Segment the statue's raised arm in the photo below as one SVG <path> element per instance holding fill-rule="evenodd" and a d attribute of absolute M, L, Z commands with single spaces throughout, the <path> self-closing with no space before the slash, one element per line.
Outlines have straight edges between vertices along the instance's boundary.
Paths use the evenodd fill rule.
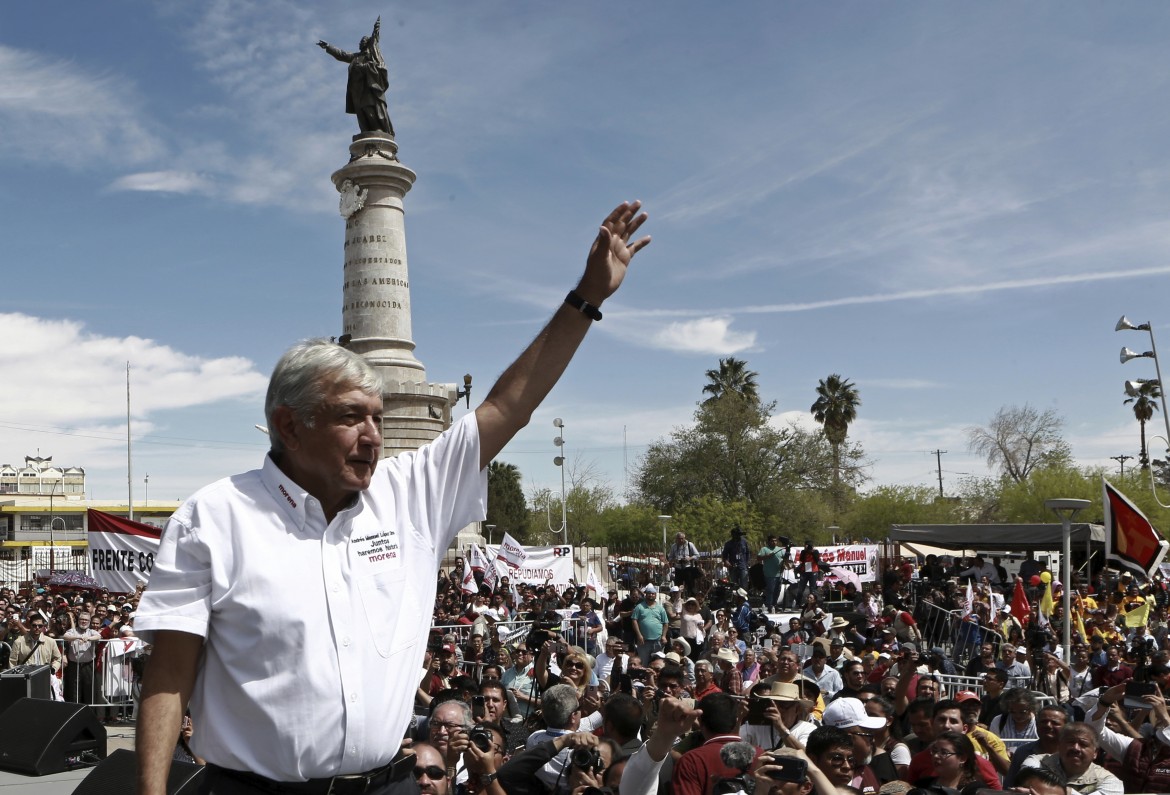
<path fill-rule="evenodd" d="M 385 96 L 388 88 L 388 72 L 379 47 L 380 16 L 374 26 L 372 35 L 362 38 L 357 52 L 349 53 L 320 40 L 316 43 L 334 58 L 349 64 L 346 103 L 346 112 L 355 115 L 361 132 L 382 132 L 394 136 L 394 131 L 388 114 Z"/>

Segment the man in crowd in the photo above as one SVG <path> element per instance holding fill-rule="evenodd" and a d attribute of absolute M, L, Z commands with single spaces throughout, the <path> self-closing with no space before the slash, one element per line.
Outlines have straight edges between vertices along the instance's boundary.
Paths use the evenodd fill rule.
<path fill-rule="evenodd" d="M 758 551 L 757 556 L 762 565 L 763 574 L 765 585 L 763 606 L 770 611 L 776 611 L 780 596 L 782 564 L 787 554 L 787 546 L 780 546 L 778 536 L 769 534 L 766 544 Z"/>
<path fill-rule="evenodd" d="M 80 613 L 75 620 L 75 625 L 64 634 L 67 662 L 64 681 L 64 693 L 67 701 L 86 704 L 97 704 L 102 702 L 100 678 L 95 678 L 95 660 L 101 648 L 101 633 L 91 626 L 91 616 L 87 613 Z"/>
<path fill-rule="evenodd" d="M 934 705 L 931 727 L 932 739 L 946 732 L 966 733 L 960 703 L 950 700 L 943 700 Z M 906 780 L 915 782 L 923 778 L 935 775 L 934 764 L 929 747 L 918 752 L 912 757 Z M 982 756 L 976 756 L 975 760 L 978 776 L 988 787 L 995 789 L 1000 785 L 999 776 L 991 762 Z"/>
<path fill-rule="evenodd" d="M 1040 709 L 1036 718 L 1038 739 L 1018 746 L 1012 756 L 1011 764 L 1004 778 L 1004 786 L 1011 787 L 1022 767 L 1038 765 L 1047 756 L 1057 754 L 1060 749 L 1060 740 L 1061 732 L 1067 724 L 1069 718 L 1063 707 L 1055 705 L 1047 705 Z"/>
<path fill-rule="evenodd" d="M 1103 795 L 1122 795 L 1126 791 L 1122 781 L 1103 767 L 1095 763 L 1099 746 L 1096 732 L 1089 726 L 1083 723 L 1065 725 L 1059 733 L 1058 752 L 1045 756 L 1038 761 L 1033 758 L 1024 763 L 1030 767 L 1044 767 L 1061 776 L 1068 786 L 1085 795 L 1099 793 Z"/>
<path fill-rule="evenodd" d="M 739 775 L 741 771 L 727 766 L 721 758 L 720 752 L 726 744 L 740 741 L 738 711 L 736 701 L 726 694 L 716 693 L 703 698 L 697 706 L 701 713 L 699 725 L 703 740 L 702 745 L 683 754 L 676 763 L 671 778 L 671 792 L 675 795 L 706 795 L 712 782 L 718 778 L 731 778 Z M 758 757 L 761 749 L 753 747 L 754 757 Z"/>
<path fill-rule="evenodd" d="M 827 653 L 821 644 L 813 645 L 810 664 L 804 668 L 804 674 L 817 684 L 826 700 L 831 700 L 844 686 L 839 673 L 834 668 L 827 666 Z"/>
<path fill-rule="evenodd" d="M 637 653 L 643 665 L 648 665 L 653 654 L 662 650 L 666 642 L 669 628 L 669 619 L 665 609 L 657 601 L 657 587 L 650 583 L 643 590 L 643 600 L 636 605 L 631 614 L 631 618 L 637 642 Z"/>
<path fill-rule="evenodd" d="M 9 668 L 26 665 L 36 665 L 45 664 L 50 665 L 54 674 L 62 668 L 62 658 L 59 646 L 46 634 L 47 620 L 39 613 L 34 615 L 27 621 L 28 632 L 19 635 L 13 643 L 9 658 Z"/>
<path fill-rule="evenodd" d="M 369 781 L 368 793 L 408 789 L 414 759 L 396 754 L 413 706 L 413 688 L 367 686 L 372 681 L 416 681 L 431 617 L 439 558 L 460 528 L 485 517 L 486 466 L 527 421 L 563 373 L 604 301 L 620 287 L 631 259 L 650 239 L 630 240 L 646 218 L 637 202 L 620 204 L 603 222 L 587 259 L 584 275 L 540 334 L 498 380 L 481 405 L 430 444 L 377 465 L 382 446 L 382 384 L 379 374 L 363 357 L 323 340 L 298 344 L 280 357 L 264 405 L 272 448 L 262 469 L 211 485 L 184 503 L 168 523 L 136 621 L 153 645 L 152 664 L 147 668 L 137 735 L 139 793 L 162 795 L 187 700 L 199 728 L 193 741 L 213 787 L 260 779 L 269 789 L 307 781 L 328 790 L 336 776 L 359 775 Z"/>
<path fill-rule="evenodd" d="M 749 551 L 748 545 L 741 528 L 737 526 L 731 530 L 731 538 L 725 543 L 720 557 L 728 570 L 730 580 L 740 588 L 747 588 L 748 584 L 747 578 Z"/>
<path fill-rule="evenodd" d="M 1010 644 L 1004 644 L 1001 654 L 1001 659 L 997 667 L 1007 674 L 1010 686 L 1015 687 L 1027 687 L 1031 678 L 1031 671 L 1027 661 L 1027 647 L 1015 647 Z"/>

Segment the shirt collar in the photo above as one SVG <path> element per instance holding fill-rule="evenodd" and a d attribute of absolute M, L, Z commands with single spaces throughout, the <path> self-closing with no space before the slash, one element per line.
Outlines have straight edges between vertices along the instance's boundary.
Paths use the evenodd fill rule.
<path fill-rule="evenodd" d="M 284 473 L 270 455 L 265 456 L 264 463 L 261 472 L 261 479 L 274 500 L 286 513 L 299 529 L 303 530 L 306 523 L 306 506 L 313 504 L 317 506 L 316 511 L 321 512 L 319 501 L 292 480 L 288 475 Z M 360 512 L 363 503 L 362 494 L 355 494 L 353 501 L 338 513 L 338 517 L 348 517 Z"/>

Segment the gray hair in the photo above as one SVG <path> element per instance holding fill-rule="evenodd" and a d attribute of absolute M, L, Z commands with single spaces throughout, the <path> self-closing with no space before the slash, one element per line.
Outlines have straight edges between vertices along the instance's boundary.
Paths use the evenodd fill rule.
<path fill-rule="evenodd" d="M 573 713 L 580 707 L 576 688 L 570 684 L 557 684 L 545 691 L 541 698 L 541 710 L 547 726 L 552 729 L 563 729 L 568 727 Z"/>
<path fill-rule="evenodd" d="M 316 412 L 321 406 L 330 387 L 340 384 L 353 387 L 370 395 L 381 396 L 383 387 L 381 376 L 363 357 L 329 340 L 318 338 L 298 342 L 286 351 L 277 363 L 271 376 L 265 401 L 265 415 L 269 430 L 271 453 L 278 454 L 283 451 L 283 442 L 276 428 L 274 414 L 277 407 L 288 406 L 306 426 L 313 427 Z"/>

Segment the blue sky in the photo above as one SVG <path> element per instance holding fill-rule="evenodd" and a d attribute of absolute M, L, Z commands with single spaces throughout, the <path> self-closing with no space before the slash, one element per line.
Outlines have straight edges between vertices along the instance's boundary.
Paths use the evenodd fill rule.
<path fill-rule="evenodd" d="M 1075 458 L 1086 465 L 1137 452 L 1137 426 L 1121 392 L 1125 378 L 1153 377 L 1152 362 L 1117 363 L 1120 346 L 1148 349 L 1146 334 L 1112 332 L 1119 315 L 1152 322 L 1170 351 L 1170 101 L 1170 8 L 1162 4 L 978 3 L 326 3 L 235 2 L 9 3 L 0 8 L 0 242 L 5 278 L 0 295 L 0 462 L 38 452 L 88 469 L 93 497 L 125 496 L 125 361 L 132 362 L 135 496 L 178 500 L 208 481 L 260 463 L 263 386 L 274 360 L 296 338 L 340 333 L 342 223 L 329 173 L 344 164 L 355 121 L 344 113 L 345 68 L 313 45 L 320 38 L 352 50 L 380 13 L 401 160 L 419 175 L 405 203 L 416 350 L 432 381 L 454 382 L 470 371 L 480 398 L 575 282 L 597 223 L 618 200 L 642 198 L 654 238 L 559 387 L 502 457 L 520 467 L 527 486 L 558 484 L 551 419 L 564 418 L 570 459 L 624 489 L 623 465 L 691 416 L 708 368 L 732 353 L 747 360 L 782 421 L 807 423 L 817 380 L 837 372 L 857 383 L 863 403 L 851 434 L 869 453 L 871 484 L 936 484 L 934 449 L 943 449 L 944 485 L 987 468 L 966 450 L 964 428 L 987 422 L 1001 405 L 1027 403 L 1060 411 Z"/>

